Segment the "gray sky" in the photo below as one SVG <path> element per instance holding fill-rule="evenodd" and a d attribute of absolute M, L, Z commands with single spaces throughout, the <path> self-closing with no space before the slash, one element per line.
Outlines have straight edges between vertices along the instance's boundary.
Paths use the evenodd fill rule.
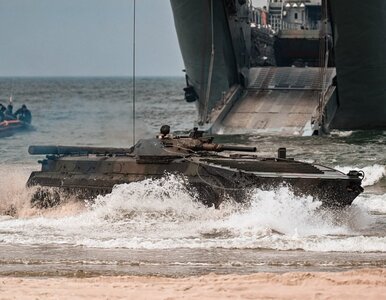
<path fill-rule="evenodd" d="M 132 0 L 0 0 L 0 76 L 115 76 L 130 75 L 132 71 Z M 182 75 L 183 64 L 178 44 L 169 0 L 137 0 L 137 75 L 154 76 L 158 75 L 167 76 Z M 263 0 L 252 0 L 258 4 L 267 2 Z"/>

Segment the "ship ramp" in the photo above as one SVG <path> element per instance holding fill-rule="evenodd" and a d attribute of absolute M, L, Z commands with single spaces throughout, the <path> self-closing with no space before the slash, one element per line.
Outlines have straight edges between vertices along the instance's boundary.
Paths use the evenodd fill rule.
<path fill-rule="evenodd" d="M 260 68 L 251 68 L 248 88 L 243 90 L 239 97 L 231 97 L 220 111 L 214 112 L 217 116 L 212 128 L 212 133 L 235 134 L 253 134 L 308 135 L 312 135 L 315 131 L 315 121 L 320 118 L 321 106 L 325 106 L 326 102 L 321 103 L 321 91 L 329 91 L 329 99 L 335 90 L 332 83 L 336 72 L 334 68 L 323 69 L 319 68 L 277 67 L 262 67 Z"/>

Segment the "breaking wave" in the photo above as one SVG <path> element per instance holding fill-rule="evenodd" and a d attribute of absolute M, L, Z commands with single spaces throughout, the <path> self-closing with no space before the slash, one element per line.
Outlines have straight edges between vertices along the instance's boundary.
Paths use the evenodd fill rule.
<path fill-rule="evenodd" d="M 383 178 L 386 176 L 386 167 L 382 165 L 376 164 L 374 165 L 361 168 L 355 167 L 348 167 L 336 166 L 335 168 L 340 171 L 346 174 L 351 170 L 361 170 L 365 173 L 365 177 L 362 183 L 363 186 L 371 186 L 377 183 Z"/>
<path fill-rule="evenodd" d="M 341 137 L 345 138 L 343 137 L 348 137 L 352 135 L 353 133 L 353 131 L 344 131 L 334 130 L 329 133 L 333 136 Z"/>
<path fill-rule="evenodd" d="M 26 183 L 30 174 L 34 169 L 28 166 L 15 168 L 4 165 L 0 167 L 0 185 L 1 189 L 0 196 L 0 215 L 4 220 L 4 216 L 22 218 L 41 216 L 41 215 L 53 217 L 61 217 L 74 214 L 82 209 L 85 205 L 83 203 L 70 198 L 66 203 L 56 208 L 43 211 L 39 209 L 32 208 L 31 205 L 30 200 L 33 194 L 37 190 L 34 188 L 26 188 Z"/>
<path fill-rule="evenodd" d="M 186 183 L 186 179 L 180 176 L 169 175 L 157 180 L 149 179 L 141 182 L 119 185 L 114 188 L 111 194 L 99 197 L 92 203 L 82 204 L 74 202 L 46 211 L 29 209 L 29 213 L 19 214 L 15 218 L 5 217 L 0 220 L 0 239 L 3 243 L 16 244 L 65 244 L 101 248 L 159 249 L 186 248 L 204 248 L 273 249 L 284 250 L 303 249 L 309 251 L 386 251 L 386 240 L 385 236 L 369 236 L 362 234 L 374 221 L 369 212 L 375 209 L 386 211 L 384 201 L 362 197 L 358 204 L 339 211 L 321 209 L 321 203 L 310 197 L 295 197 L 288 188 L 266 191 L 256 189 L 250 192 L 250 200 L 248 204 L 238 204 L 230 199 L 224 202 L 219 209 L 204 206 Z M 24 202 L 20 207 L 29 207 Z M 26 196 L 19 194 L 19 200 Z"/>
<path fill-rule="evenodd" d="M 363 210 L 377 214 L 382 214 L 386 215 L 386 194 L 380 195 L 364 194 L 362 195 L 356 199 L 354 203 Z"/>
<path fill-rule="evenodd" d="M 25 188 L 25 185 L 31 170 L 27 168 L 12 168 L 6 165 L 0 165 L 0 185 L 1 189 L 0 196 L 0 215 L 14 215 L 17 213 L 23 214 L 24 213 L 30 211 L 30 206 L 27 200 L 30 198 L 30 194 L 32 191 Z"/>

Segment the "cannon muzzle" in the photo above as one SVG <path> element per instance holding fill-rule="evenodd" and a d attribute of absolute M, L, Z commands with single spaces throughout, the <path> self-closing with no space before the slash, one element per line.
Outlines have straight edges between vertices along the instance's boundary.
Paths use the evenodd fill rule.
<path fill-rule="evenodd" d="M 28 148 L 29 154 L 34 155 L 60 155 L 83 154 L 85 155 L 90 154 L 102 155 L 115 154 L 126 154 L 132 152 L 132 148 L 121 148 L 99 147 L 88 147 L 66 146 L 58 146 L 50 145 L 46 146 L 42 145 L 33 145 Z"/>

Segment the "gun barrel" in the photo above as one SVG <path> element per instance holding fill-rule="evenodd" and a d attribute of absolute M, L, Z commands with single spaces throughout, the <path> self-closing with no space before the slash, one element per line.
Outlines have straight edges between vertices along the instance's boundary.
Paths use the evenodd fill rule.
<path fill-rule="evenodd" d="M 46 145 L 48 146 L 40 145 L 33 145 L 28 148 L 29 154 L 34 155 L 60 155 L 83 154 L 122 154 L 131 152 L 131 148 L 121 148 L 99 147 L 86 147 L 68 146 L 64 146 Z"/>
<path fill-rule="evenodd" d="M 217 144 L 205 143 L 201 145 L 201 150 L 212 151 L 218 152 L 227 151 L 233 151 L 252 152 L 256 152 L 256 147 L 240 146 L 227 145 L 221 144 Z"/>
<path fill-rule="evenodd" d="M 223 151 L 234 151 L 251 152 L 255 152 L 257 151 L 256 147 L 244 146 L 239 146 L 225 145 L 221 145 L 222 152 Z"/>

